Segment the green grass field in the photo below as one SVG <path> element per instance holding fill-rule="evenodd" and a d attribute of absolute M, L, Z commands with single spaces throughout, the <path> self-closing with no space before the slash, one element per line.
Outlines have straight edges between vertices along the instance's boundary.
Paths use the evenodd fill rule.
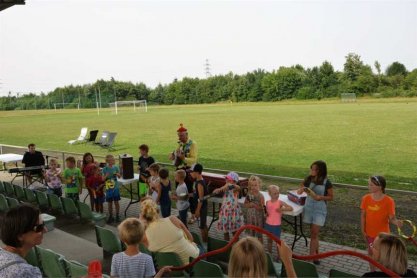
<path fill-rule="evenodd" d="M 71 146 L 66 142 L 77 137 L 81 127 L 85 126 L 91 129 L 110 130 L 118 133 L 114 154 L 128 153 L 137 157 L 137 146 L 143 142 L 151 146 L 151 154 L 161 162 L 168 162 L 167 156 L 176 146 L 176 129 L 181 122 L 189 129 L 190 137 L 198 142 L 200 162 L 207 167 L 302 178 L 307 174 L 309 166 L 314 160 L 321 159 L 328 163 L 330 178 L 334 181 L 366 185 L 366 177 L 373 174 L 387 175 L 390 187 L 416 189 L 417 150 L 417 99 L 410 99 L 370 100 L 362 99 L 355 103 L 341 103 L 337 100 L 316 102 L 291 101 L 278 103 L 256 103 L 149 107 L 148 113 L 123 110 L 117 116 L 104 109 L 98 117 L 96 110 L 20 111 L 0 112 L 0 143 L 23 146 L 35 141 L 39 148 L 81 152 L 90 151 L 94 154 L 104 154 L 108 152 L 95 146 L 82 144 Z"/>

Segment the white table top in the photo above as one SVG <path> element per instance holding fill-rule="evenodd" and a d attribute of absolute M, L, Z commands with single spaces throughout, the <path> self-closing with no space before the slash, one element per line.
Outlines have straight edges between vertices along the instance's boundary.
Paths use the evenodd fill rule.
<path fill-rule="evenodd" d="M 284 215 L 297 216 L 301 214 L 303 212 L 304 206 L 299 205 L 289 200 L 286 194 L 280 194 L 279 199 L 280 200 L 285 203 L 294 208 L 293 209 L 292 211 L 287 211 L 283 212 Z M 215 197 L 207 199 L 209 202 L 220 203 L 222 203 L 223 198 L 219 197 Z M 271 199 L 269 195 L 266 191 L 259 191 L 263 194 L 265 201 L 265 202 Z M 243 197 L 238 200 L 239 204 L 243 204 L 245 201 L 245 197 Z"/>
<path fill-rule="evenodd" d="M 136 174 L 135 172 L 133 179 L 129 179 L 117 178 L 117 181 L 122 185 L 131 184 L 135 182 L 139 181 L 139 174 Z"/>
<path fill-rule="evenodd" d="M 0 157 L 0 161 L 2 161 L 4 163 L 17 162 L 22 161 L 23 157 L 23 155 L 10 153 L 6 153 L 8 154 L 1 154 Z"/>

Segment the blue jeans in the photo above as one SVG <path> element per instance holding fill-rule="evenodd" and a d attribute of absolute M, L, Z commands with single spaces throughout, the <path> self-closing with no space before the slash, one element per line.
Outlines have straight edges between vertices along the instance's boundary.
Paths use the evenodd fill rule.
<path fill-rule="evenodd" d="M 183 224 L 187 227 L 187 220 L 188 208 L 187 208 L 183 210 L 179 210 L 179 218 Z"/>

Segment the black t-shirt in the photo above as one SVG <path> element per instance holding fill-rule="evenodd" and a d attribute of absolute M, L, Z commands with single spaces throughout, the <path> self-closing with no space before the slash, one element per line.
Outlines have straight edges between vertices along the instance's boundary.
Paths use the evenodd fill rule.
<path fill-rule="evenodd" d="M 150 156 L 146 158 L 145 159 L 142 155 L 139 159 L 138 164 L 140 168 L 140 175 L 149 175 L 149 172 L 145 170 L 152 164 L 156 162 L 155 161 L 154 158 Z M 142 176 L 140 182 L 144 182 L 146 181 L 142 179 Z"/>
<path fill-rule="evenodd" d="M 328 190 L 332 188 L 332 184 L 326 177 L 325 182 L 325 192 L 324 196 L 327 196 L 328 194 Z M 303 185 L 306 187 L 310 187 L 310 183 L 313 182 L 314 184 L 314 181 L 312 181 L 312 177 L 310 176 L 309 176 L 305 178 L 304 181 Z M 319 185 L 323 184 L 324 183 L 319 183 Z"/>
<path fill-rule="evenodd" d="M 381 271 L 375 271 L 373 272 L 369 272 L 365 273 L 362 277 L 391 277 L 385 273 Z M 417 275 L 413 270 L 409 269 L 406 271 L 408 272 L 403 275 L 400 276 L 402 277 L 417 277 Z"/>
<path fill-rule="evenodd" d="M 197 200 L 199 198 L 198 193 L 198 186 L 200 183 L 203 187 L 204 196 L 208 195 L 209 194 L 207 185 L 206 184 L 204 180 L 203 179 L 201 180 L 196 180 L 194 184 L 195 185 L 194 198 Z M 203 208 L 204 207 L 207 206 L 207 200 L 204 200 L 202 203 Z"/>
<path fill-rule="evenodd" d="M 25 167 L 37 166 L 41 166 L 45 165 L 45 160 L 41 152 L 37 151 L 34 152 L 36 153 L 25 152 L 24 157 L 23 155 L 22 163 L 25 164 Z"/>

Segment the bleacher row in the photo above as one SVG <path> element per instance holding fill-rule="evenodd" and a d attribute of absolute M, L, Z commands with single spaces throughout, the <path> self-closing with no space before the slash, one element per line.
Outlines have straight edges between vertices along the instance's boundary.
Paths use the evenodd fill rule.
<path fill-rule="evenodd" d="M 11 207 L 17 206 L 22 202 L 30 203 L 39 207 L 43 211 L 49 212 L 53 214 L 61 214 L 72 217 L 78 217 L 82 223 L 89 221 L 95 223 L 95 230 L 97 245 L 103 249 L 103 258 L 110 258 L 113 254 L 124 251 L 125 247 L 116 234 L 112 230 L 104 228 L 105 222 L 105 215 L 93 212 L 87 204 L 79 201 L 75 202 L 71 199 L 63 197 L 60 198 L 56 195 L 37 190 L 31 190 L 17 185 L 13 185 L 8 182 L 0 181 L 0 212 L 4 213 Z M 49 249 L 45 249 L 38 246 L 28 254 L 27 259 L 28 263 L 39 267 L 46 277 L 80 277 L 87 274 L 87 266 L 75 261 L 66 260 L 65 257 Z M 227 272 L 227 268 L 231 249 L 229 251 L 212 256 L 195 264 L 192 269 L 186 271 L 172 272 L 168 275 L 175 277 L 193 276 L 194 277 L 223 277 Z M 149 254 L 153 257 L 156 269 L 167 265 L 176 266 L 181 266 L 181 261 L 175 253 L 150 252 L 145 246 L 140 245 L 141 252 Z M 293 259 L 294 268 L 299 277 L 324 277 L 318 274 L 316 267 L 313 263 Z M 268 265 L 268 277 L 286 277 L 285 270 L 280 263 L 274 262 L 270 254 L 266 252 Z M 225 246 L 229 242 L 209 236 L 207 246 L 207 252 L 219 249 Z M 329 277 L 356 277 L 352 275 L 332 269 L 329 274 Z M 49 229 L 53 228 L 53 224 L 47 222 L 54 222 L 55 217 L 44 213 L 42 216 L 46 225 Z M 191 231 L 195 242 L 201 246 L 203 246 L 200 236 L 196 233 Z M 92 261 L 98 258 L 91 258 Z"/>

